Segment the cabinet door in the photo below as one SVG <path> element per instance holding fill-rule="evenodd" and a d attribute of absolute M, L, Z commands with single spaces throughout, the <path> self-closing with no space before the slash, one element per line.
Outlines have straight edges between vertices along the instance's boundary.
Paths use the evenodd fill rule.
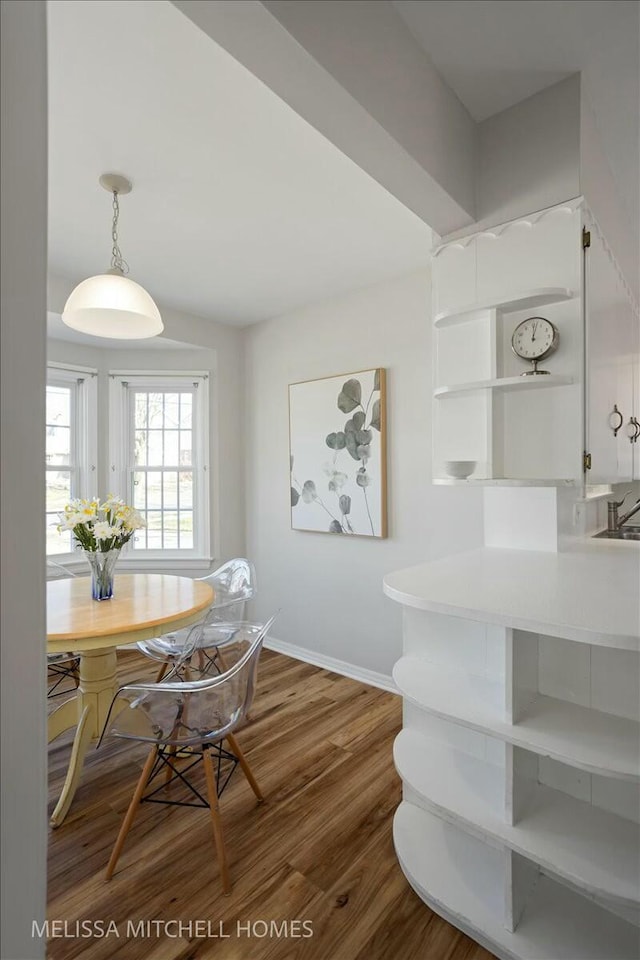
<path fill-rule="evenodd" d="M 634 333 L 633 316 L 616 267 L 595 232 L 591 230 L 591 247 L 587 251 L 585 277 L 587 340 L 587 367 L 586 374 L 587 396 L 587 449 L 592 458 L 592 466 L 588 476 L 589 483 L 616 483 L 631 480 L 633 468 L 633 450 L 624 427 L 632 414 L 633 400 L 633 345 Z M 613 427 L 619 423 L 620 417 L 614 414 L 614 409 L 618 410 L 624 423 L 615 436 Z"/>

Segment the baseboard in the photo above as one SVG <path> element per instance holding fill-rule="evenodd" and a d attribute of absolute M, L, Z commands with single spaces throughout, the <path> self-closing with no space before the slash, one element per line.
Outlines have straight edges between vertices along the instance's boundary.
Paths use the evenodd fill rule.
<path fill-rule="evenodd" d="M 391 676 L 369 670 L 351 663 L 334 658 L 269 636 L 264 645 L 266 648 L 298 660 L 309 663 L 327 670 L 350 678 L 368 685 L 382 689 L 395 694 L 399 692 Z"/>

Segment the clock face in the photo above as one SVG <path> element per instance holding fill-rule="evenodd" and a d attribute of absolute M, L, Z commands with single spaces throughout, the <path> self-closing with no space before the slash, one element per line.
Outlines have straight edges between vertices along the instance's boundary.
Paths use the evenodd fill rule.
<path fill-rule="evenodd" d="M 541 360 L 550 355 L 557 347 L 559 336 L 557 329 L 550 321 L 541 317 L 530 317 L 521 322 L 516 328 L 512 336 L 512 349 L 517 356 L 525 360 Z"/>

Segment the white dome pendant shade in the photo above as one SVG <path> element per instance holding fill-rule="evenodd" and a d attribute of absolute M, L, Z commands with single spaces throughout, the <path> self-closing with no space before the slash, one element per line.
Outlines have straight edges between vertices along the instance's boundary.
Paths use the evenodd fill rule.
<path fill-rule="evenodd" d="M 67 326 L 83 333 L 104 338 L 124 340 L 149 338 L 160 334 L 164 329 L 160 313 L 153 299 L 142 286 L 127 277 L 128 266 L 122 257 L 118 244 L 117 231 L 119 212 L 118 194 L 131 192 L 131 184 L 126 178 L 116 174 L 105 174 L 100 177 L 100 184 L 113 195 L 112 255 L 111 268 L 108 272 L 88 278 L 75 287 L 65 305 L 61 318 Z"/>
<path fill-rule="evenodd" d="M 66 303 L 62 316 L 63 322 L 68 326 L 83 333 L 105 338 L 122 339 L 138 339 L 154 337 L 164 330 L 159 310 L 151 297 L 142 286 L 122 275 L 108 273 L 91 277 L 83 281 L 73 290 Z"/>

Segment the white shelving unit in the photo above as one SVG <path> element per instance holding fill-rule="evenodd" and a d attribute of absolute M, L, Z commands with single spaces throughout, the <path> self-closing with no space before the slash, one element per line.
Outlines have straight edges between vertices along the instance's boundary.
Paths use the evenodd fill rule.
<path fill-rule="evenodd" d="M 432 482 L 436 485 L 469 485 L 511 487 L 571 487 L 576 485 L 577 480 L 568 478 L 546 478 L 542 479 L 526 478 L 506 478 L 502 477 L 484 478 L 471 477 L 464 479 L 448 477 L 435 477 Z"/>
<path fill-rule="evenodd" d="M 434 391 L 433 480 L 447 480 L 445 461 L 476 460 L 473 480 L 513 480 L 529 486 L 558 477 L 578 481 L 582 478 L 582 429 L 583 335 L 581 259 L 582 211 L 577 207 L 563 207 L 539 217 L 522 229 L 522 225 L 504 225 L 491 236 L 485 233 L 444 245 L 434 255 Z M 529 366 L 513 355 L 510 338 L 519 321 L 542 312 L 560 331 L 558 351 L 540 365 L 549 375 L 523 376 Z"/>
<path fill-rule="evenodd" d="M 410 803 L 401 803 L 394 818 L 394 842 L 401 867 L 413 889 L 433 909 L 486 948 L 506 960 L 605 960 L 637 960 L 640 935 L 636 927 L 544 875 L 539 875 L 520 913 L 518 899 L 509 880 L 523 863 L 513 855 L 515 863 L 505 854 Z M 515 930 L 510 930 L 504 919 L 515 912 L 518 919 Z"/>
<path fill-rule="evenodd" d="M 442 311 L 434 316 L 434 326 L 441 327 L 466 322 L 478 311 L 489 309 L 495 309 L 505 313 L 527 309 L 537 308 L 564 300 L 574 299 L 576 293 L 570 289 L 559 287 L 549 287 L 532 290 L 507 297 L 497 301 L 491 299 L 465 307 Z"/>
<path fill-rule="evenodd" d="M 394 745 L 394 760 L 403 784 L 403 800 L 394 817 L 394 841 L 399 862 L 411 885 L 430 907 L 504 960 L 634 960 L 640 955 L 640 613 L 632 584 L 640 579 L 640 554 L 634 564 L 626 552 L 602 554 L 582 548 L 562 555 L 486 548 L 387 575 L 384 593 L 403 605 L 404 652 L 394 669 L 394 679 L 404 700 L 404 726 Z M 613 617 L 604 609 L 597 585 L 605 582 Z"/>
<path fill-rule="evenodd" d="M 416 657 L 403 657 L 394 665 L 393 678 L 403 696 L 426 712 L 555 760 L 589 772 L 640 783 L 639 749 L 640 745 L 640 725 L 635 721 L 584 707 L 577 704 L 538 694 L 528 702 L 526 718 L 514 723 L 506 719 L 504 683 L 499 681 L 447 669 Z"/>
<path fill-rule="evenodd" d="M 458 384 L 451 386 L 443 386 L 434 390 L 434 399 L 444 399 L 461 394 L 486 390 L 527 390 L 569 385 L 573 383 L 573 378 L 569 376 L 550 374 L 546 376 L 530 377 L 505 377 Z"/>

